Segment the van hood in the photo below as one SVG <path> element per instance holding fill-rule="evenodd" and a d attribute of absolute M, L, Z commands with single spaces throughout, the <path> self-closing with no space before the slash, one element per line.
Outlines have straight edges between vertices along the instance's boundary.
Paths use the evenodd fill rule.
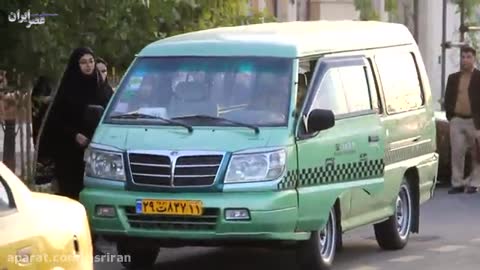
<path fill-rule="evenodd" d="M 284 146 L 289 145 L 294 141 L 286 127 L 280 128 L 260 128 L 260 132 L 256 135 L 254 130 L 242 127 L 194 127 L 193 133 L 189 133 L 187 129 L 180 127 L 150 127 L 107 125 L 106 124 L 98 127 L 92 142 L 99 144 L 114 147 L 123 150 L 175 150 L 179 151 L 186 150 L 215 151 L 222 151 L 233 152 L 253 148 Z"/>

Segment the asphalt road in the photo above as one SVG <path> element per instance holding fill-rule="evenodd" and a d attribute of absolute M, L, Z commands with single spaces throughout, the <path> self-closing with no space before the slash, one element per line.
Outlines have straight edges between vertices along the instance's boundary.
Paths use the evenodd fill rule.
<path fill-rule="evenodd" d="M 412 236 L 406 248 L 400 251 L 384 251 L 379 248 L 374 237 L 373 228 L 369 226 L 344 234 L 344 250 L 338 254 L 335 260 L 335 270 L 403 270 L 407 269 L 438 270 L 474 270 L 479 269 L 480 259 L 480 194 L 470 195 L 465 194 L 453 195 L 448 195 L 445 188 L 438 188 L 435 198 L 423 206 L 421 217 L 421 232 Z M 266 269 L 287 270 L 297 270 L 294 253 L 287 251 L 272 251 L 264 249 L 206 248 L 180 248 L 178 249 L 163 249 L 159 254 L 154 270 L 188 270 L 197 269 L 262 270 Z M 114 262 L 95 263 L 95 270 L 123 269 L 119 263 L 113 263 Z M 116 254 L 115 248 L 104 242 L 101 246 L 102 251 L 108 254 Z"/>

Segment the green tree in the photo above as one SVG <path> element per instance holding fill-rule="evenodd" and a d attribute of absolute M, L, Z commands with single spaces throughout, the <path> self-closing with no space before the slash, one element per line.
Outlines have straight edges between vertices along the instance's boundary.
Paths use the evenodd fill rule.
<path fill-rule="evenodd" d="M 360 20 L 380 20 L 380 17 L 373 4 L 373 0 L 354 0 L 354 4 L 357 11 L 360 11 Z M 396 13 L 398 9 L 398 0 L 383 0 L 384 2 L 384 10 L 389 13 L 389 17 L 391 22 L 393 20 L 392 16 L 396 16 Z"/>
<path fill-rule="evenodd" d="M 58 16 L 46 17 L 45 23 L 27 28 L 25 23 L 9 23 L 4 27 L 0 27 L 0 68 L 9 71 L 10 86 L 15 89 L 30 89 L 34 80 L 41 75 L 47 75 L 52 78 L 55 87 L 61 76 L 72 50 L 80 46 L 90 46 L 98 56 L 102 57 L 121 74 L 126 70 L 137 52 L 150 42 L 180 33 L 222 26 L 229 26 L 275 20 L 272 16 L 259 12 L 250 13 L 247 0 L 122 0 L 115 1 L 105 0 L 65 0 L 61 1 L 47 0 L 1 0 L 0 9 L 6 13 L 19 11 L 22 13 L 29 9 L 32 13 L 43 13 L 58 14 Z M 4 135 L 7 142 L 16 136 L 9 127 L 9 134 Z M 21 80 L 11 80 L 20 76 Z M 11 154 L 13 149 L 5 149 Z"/>
<path fill-rule="evenodd" d="M 362 20 L 379 20 L 380 18 L 378 14 L 373 5 L 373 4 L 372 0 L 355 0 L 354 3 L 356 10 L 360 11 L 360 14 L 359 19 Z"/>
<path fill-rule="evenodd" d="M 222 26 L 229 26 L 259 22 L 263 19 L 271 22 L 274 18 L 258 11 L 249 17 L 248 0 L 121 0 L 117 1 L 101 0 L 74 0 L 54 1 L 50 0 L 24 1 L 5 0 L 0 7 L 5 10 L 25 10 L 29 7 L 33 13 L 55 13 L 59 16 L 46 18 L 45 25 L 35 25 L 27 29 L 24 24 L 9 24 L 7 28 L 2 29 L 2 37 L 6 37 L 6 44 L 0 43 L 0 67 L 4 66 L 22 73 L 26 81 L 30 81 L 40 74 L 49 74 L 56 80 L 61 74 L 70 52 L 77 46 L 91 46 L 97 54 L 122 71 L 126 69 L 136 53 L 144 46 L 150 42 L 180 33 Z"/>
<path fill-rule="evenodd" d="M 468 25 L 472 24 L 473 25 L 478 25 L 478 19 L 476 15 L 476 11 L 478 8 L 480 4 L 480 0 L 451 0 L 451 2 L 457 5 L 458 9 L 457 8 L 457 13 L 461 13 L 461 5 L 463 4 L 464 13 L 465 17 L 465 24 Z M 479 49 L 478 34 L 475 32 L 467 32 L 468 38 L 470 40 L 471 46 L 478 50 Z"/>

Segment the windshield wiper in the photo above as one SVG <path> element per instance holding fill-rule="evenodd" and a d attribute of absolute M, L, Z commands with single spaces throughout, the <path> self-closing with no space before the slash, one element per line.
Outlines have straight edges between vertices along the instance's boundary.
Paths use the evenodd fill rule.
<path fill-rule="evenodd" d="M 257 135 L 260 131 L 258 127 L 257 126 L 244 123 L 231 120 L 225 118 L 212 116 L 206 115 L 188 115 L 186 116 L 176 117 L 172 119 L 202 119 L 218 121 L 222 121 L 232 123 L 232 124 L 240 126 L 249 128 L 254 130 Z"/>
<path fill-rule="evenodd" d="M 165 118 L 158 116 L 147 114 L 135 112 L 131 112 L 133 113 L 120 114 L 111 116 L 110 118 L 113 119 L 154 119 L 161 120 L 170 124 L 181 126 L 187 128 L 190 133 L 194 131 L 193 130 L 192 126 L 179 122 Z"/>

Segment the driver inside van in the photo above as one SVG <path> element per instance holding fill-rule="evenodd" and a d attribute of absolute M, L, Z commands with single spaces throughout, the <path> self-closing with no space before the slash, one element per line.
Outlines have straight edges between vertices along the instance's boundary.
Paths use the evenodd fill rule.
<path fill-rule="evenodd" d="M 172 94 L 171 83 L 171 76 L 167 73 L 162 74 L 149 74 L 144 77 L 134 99 L 132 99 L 133 110 L 138 110 L 144 108 L 155 108 L 166 107 L 170 100 Z"/>
<path fill-rule="evenodd" d="M 263 111 L 269 114 L 270 121 L 278 122 L 279 121 L 286 121 L 287 118 L 288 108 L 290 97 L 290 78 L 287 74 L 279 76 L 278 74 L 272 73 L 264 73 L 259 76 L 259 81 L 257 84 L 259 96 L 253 98 L 253 102 L 252 106 L 254 109 Z"/>

